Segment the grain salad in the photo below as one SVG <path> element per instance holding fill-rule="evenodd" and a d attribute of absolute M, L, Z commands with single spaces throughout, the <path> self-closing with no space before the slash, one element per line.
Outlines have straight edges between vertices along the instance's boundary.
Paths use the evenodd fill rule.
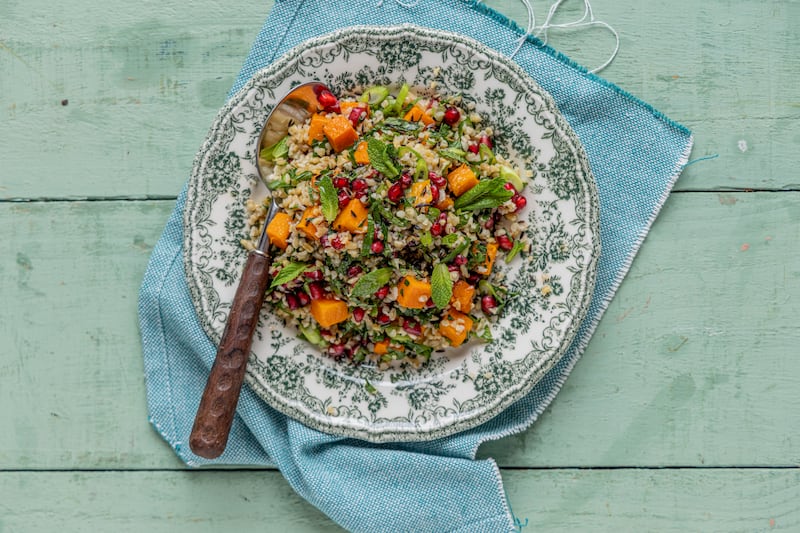
<path fill-rule="evenodd" d="M 266 229 L 272 246 L 272 281 L 264 296 L 274 313 L 299 330 L 301 336 L 335 359 L 387 367 L 409 363 L 418 367 L 429 359 L 431 354 L 472 340 L 491 341 L 490 323 L 499 316 L 509 295 L 496 264 L 529 252 L 525 221 L 517 217 L 528 201 L 523 193 L 527 176 L 493 150 L 492 129 L 471 105 L 465 105 L 459 97 L 428 93 L 417 95 L 406 84 L 393 93 L 386 87 L 371 87 L 351 96 L 338 97 L 324 89 L 316 95 L 323 109 L 301 124 L 291 124 L 286 138 L 259 153 L 260 162 L 273 168 L 266 181 L 281 209 Z M 264 223 L 269 198 L 260 204 L 248 199 L 250 238 L 242 243 L 252 249 Z"/>

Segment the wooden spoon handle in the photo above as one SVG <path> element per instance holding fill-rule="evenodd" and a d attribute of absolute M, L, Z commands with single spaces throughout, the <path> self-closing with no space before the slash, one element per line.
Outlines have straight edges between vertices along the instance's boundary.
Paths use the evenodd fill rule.
<path fill-rule="evenodd" d="M 197 455 L 209 459 L 213 459 L 221 455 L 226 446 L 246 369 L 254 332 L 262 306 L 265 291 L 270 278 L 269 271 L 271 260 L 267 255 L 257 251 L 250 253 L 243 272 L 208 380 L 200 402 L 190 437 L 190 449 Z"/>

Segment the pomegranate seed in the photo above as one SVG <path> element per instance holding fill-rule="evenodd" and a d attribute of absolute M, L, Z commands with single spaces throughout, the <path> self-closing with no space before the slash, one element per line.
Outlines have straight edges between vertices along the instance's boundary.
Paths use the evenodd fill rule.
<path fill-rule="evenodd" d="M 296 294 L 297 298 L 299 302 L 300 306 L 305 306 L 309 304 L 310 303 L 310 299 L 309 295 L 302 290 L 299 290 Z"/>
<path fill-rule="evenodd" d="M 474 285 L 480 282 L 481 277 L 478 273 L 473 273 L 468 276 L 467 280 L 470 284 Z"/>
<path fill-rule="evenodd" d="M 506 190 L 513 191 L 515 191 L 514 185 L 509 182 L 505 182 L 503 186 Z"/>
<path fill-rule="evenodd" d="M 491 217 L 487 219 L 488 220 L 484 223 L 483 227 L 487 229 L 491 229 L 493 228 L 495 223 L 494 218 Z"/>
<path fill-rule="evenodd" d="M 430 231 L 433 236 L 439 236 L 443 234 L 444 228 L 439 222 L 437 222 L 431 225 Z"/>
<path fill-rule="evenodd" d="M 327 235 L 324 235 L 320 237 L 320 242 L 323 247 L 325 247 L 329 246 L 329 239 Z"/>
<path fill-rule="evenodd" d="M 324 285 L 318 281 L 310 283 L 308 288 L 312 300 L 318 300 L 323 298 L 325 294 Z"/>
<path fill-rule="evenodd" d="M 340 176 L 341 177 L 335 177 L 332 181 L 334 187 L 339 189 L 347 187 L 349 185 L 349 181 L 345 178 Z"/>
<path fill-rule="evenodd" d="M 319 103 L 324 109 L 329 110 L 334 107 L 338 105 L 338 100 L 335 95 L 328 90 L 323 90 L 318 94 L 317 99 Z"/>
<path fill-rule="evenodd" d="M 288 306 L 290 310 L 295 310 L 299 308 L 300 304 L 298 298 L 293 294 L 287 294 L 286 297 L 286 301 Z"/>
<path fill-rule="evenodd" d="M 363 272 L 363 271 L 362 267 L 358 265 L 355 265 L 350 267 L 347 271 L 347 276 L 349 277 L 353 277 Z"/>
<path fill-rule="evenodd" d="M 364 114 L 364 110 L 360 107 L 356 107 L 351 110 L 349 114 L 348 119 L 352 124 L 355 129 L 361 121 Z"/>
<path fill-rule="evenodd" d="M 432 196 L 432 200 L 434 203 L 438 203 L 439 195 L 439 189 L 437 185 L 431 183 L 430 188 Z"/>
<path fill-rule="evenodd" d="M 438 221 L 442 224 L 446 224 L 447 219 L 448 217 L 447 213 L 441 212 L 438 217 Z"/>
<path fill-rule="evenodd" d="M 435 304 L 433 300 L 429 297 L 425 304 L 426 307 L 429 308 L 434 307 Z"/>
<path fill-rule="evenodd" d="M 489 149 L 493 149 L 493 144 L 491 138 L 485 134 L 480 136 L 479 140 L 479 144 L 481 144 L 486 145 Z"/>
<path fill-rule="evenodd" d="M 454 260 L 454 263 L 459 266 L 463 265 L 467 263 L 467 259 L 465 256 L 461 255 L 457 255 Z"/>
<path fill-rule="evenodd" d="M 344 354 L 345 350 L 345 348 L 344 344 L 332 344 L 328 349 L 330 355 L 334 357 L 340 357 Z"/>
<path fill-rule="evenodd" d="M 359 199 L 363 203 L 366 201 L 365 198 L 367 196 L 367 192 L 362 190 L 360 191 L 355 191 L 353 197 Z"/>
<path fill-rule="evenodd" d="M 490 295 L 484 295 L 481 299 L 481 307 L 482 311 L 486 314 L 492 314 L 493 310 L 497 308 L 497 302 L 494 296 Z"/>
<path fill-rule="evenodd" d="M 348 204 L 350 201 L 350 197 L 346 190 L 341 190 L 339 191 L 338 196 L 338 204 L 340 209 L 344 209 Z"/>
<path fill-rule="evenodd" d="M 511 198 L 516 207 L 516 211 L 520 211 L 521 210 L 527 205 L 527 201 L 525 197 L 521 195 L 518 194 Z"/>
<path fill-rule="evenodd" d="M 306 272 L 305 271 L 304 276 L 310 279 L 316 280 L 320 280 L 323 279 L 323 275 L 322 271 L 318 270 L 314 270 L 312 271 Z"/>
<path fill-rule="evenodd" d="M 413 178 L 412 177 L 409 173 L 405 172 L 401 175 L 400 181 L 401 187 L 405 189 L 409 187 L 410 187 L 413 182 Z"/>
<path fill-rule="evenodd" d="M 356 178 L 351 184 L 351 189 L 355 192 L 360 192 L 365 191 L 368 187 L 367 181 L 362 178 Z"/>
<path fill-rule="evenodd" d="M 478 154 L 479 152 L 479 148 L 478 144 L 472 144 L 468 147 L 468 151 L 472 152 L 470 153 Z"/>
<path fill-rule="evenodd" d="M 448 270 L 451 272 L 460 272 L 460 268 L 459 266 L 454 264 L 450 264 L 449 266 L 448 264 Z"/>
<path fill-rule="evenodd" d="M 502 250 L 508 251 L 512 249 L 513 243 L 511 239 L 505 235 L 501 235 L 496 237 L 497 243 Z"/>
<path fill-rule="evenodd" d="M 403 329 L 407 332 L 412 335 L 419 336 L 422 334 L 422 330 L 420 324 L 413 320 L 409 319 L 405 319 L 403 325 Z"/>
<path fill-rule="evenodd" d="M 390 290 L 388 286 L 383 286 L 375 292 L 375 297 L 382 300 L 388 296 L 389 290 Z"/>
<path fill-rule="evenodd" d="M 338 235 L 331 239 L 331 246 L 335 249 L 339 250 L 343 248 L 344 244 L 341 240 Z"/>
<path fill-rule="evenodd" d="M 429 180 L 435 185 L 441 188 L 442 187 L 446 184 L 446 179 L 442 176 L 434 172 L 429 172 Z"/>
<path fill-rule="evenodd" d="M 460 112 L 456 108 L 452 107 L 447 107 L 443 117 L 443 122 L 445 122 L 448 126 L 452 126 L 456 124 L 460 119 Z"/>
<path fill-rule="evenodd" d="M 389 200 L 394 203 L 398 203 L 402 198 L 404 193 L 401 183 L 394 183 L 389 189 L 387 195 Z"/>
<path fill-rule="evenodd" d="M 391 318 L 386 314 L 382 312 L 379 312 L 376 318 L 376 321 L 381 325 L 385 325 L 390 323 L 391 322 Z"/>
<path fill-rule="evenodd" d="M 383 252 L 384 250 L 384 245 L 382 241 L 378 240 L 372 242 L 371 247 L 371 251 L 374 253 L 379 254 Z"/>
<path fill-rule="evenodd" d="M 365 313 L 364 309 L 360 308 L 354 308 L 352 312 L 354 322 L 360 323 L 363 320 Z"/>

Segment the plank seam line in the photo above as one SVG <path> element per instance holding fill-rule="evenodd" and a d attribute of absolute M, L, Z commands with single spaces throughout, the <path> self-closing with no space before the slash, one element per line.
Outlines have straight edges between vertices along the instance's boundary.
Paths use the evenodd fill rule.
<path fill-rule="evenodd" d="M 777 470 L 800 470 L 800 465 L 785 465 L 771 466 L 749 465 L 714 465 L 710 466 L 692 465 L 646 466 L 636 466 L 626 465 L 624 466 L 566 466 L 532 467 L 511 466 L 500 467 L 500 471 L 612 471 L 619 470 L 623 471 L 682 470 L 752 470 L 756 471 Z M 74 468 L 52 469 L 0 469 L 0 474 L 7 473 L 94 473 L 107 472 L 111 473 L 136 472 L 146 473 L 151 472 L 185 472 L 189 473 L 208 472 L 279 472 L 275 467 L 251 468 L 236 468 L 207 467 L 203 468 L 131 468 L 127 469 L 119 468 Z"/>

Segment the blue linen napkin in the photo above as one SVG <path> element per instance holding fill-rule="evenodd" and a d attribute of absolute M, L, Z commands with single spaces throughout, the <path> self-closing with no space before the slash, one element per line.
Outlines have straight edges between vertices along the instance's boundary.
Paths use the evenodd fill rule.
<path fill-rule="evenodd" d="M 688 159 L 692 143 L 691 132 L 640 101 L 530 37 L 514 58 L 552 97 L 585 146 L 597 183 L 601 208 L 601 235 L 603 246 L 591 308 L 567 354 L 527 396 L 481 427 L 427 443 L 375 444 L 325 434 L 306 427 L 270 408 L 247 387 L 243 390 L 228 447 L 216 464 L 276 465 L 297 492 L 343 527 L 355 531 L 511 531 L 520 527 L 507 504 L 498 467 L 493 460 L 473 460 L 480 443 L 522 431 L 534 421 L 554 397 L 584 349 L 610 299 L 626 273 L 640 245 Z M 192 454 L 187 444 L 195 413 L 216 349 L 200 327 L 191 301 L 182 264 L 184 189 L 150 260 L 141 288 L 139 307 L 149 410 L 152 424 L 187 465 L 196 466 L 212 463 Z M 507 55 L 512 53 L 523 31 L 502 15 L 472 0 L 420 0 L 412 8 L 394 0 L 277 0 L 232 89 L 232 95 L 256 72 L 302 41 L 349 25 L 411 23 L 465 34 Z"/>

